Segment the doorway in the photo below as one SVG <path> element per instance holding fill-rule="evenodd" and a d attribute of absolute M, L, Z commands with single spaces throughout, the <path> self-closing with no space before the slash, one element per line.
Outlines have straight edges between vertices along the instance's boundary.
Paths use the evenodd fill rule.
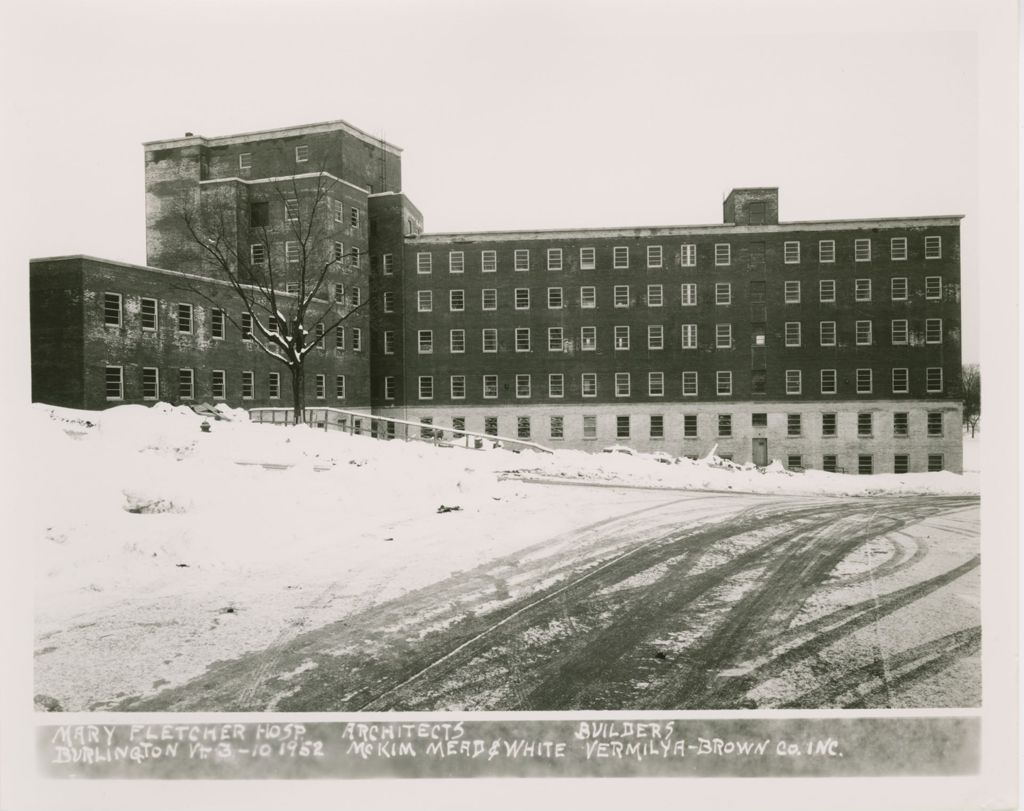
<path fill-rule="evenodd" d="M 766 467 L 768 463 L 768 444 L 766 438 L 752 438 L 752 460 L 754 464 L 760 467 Z"/>

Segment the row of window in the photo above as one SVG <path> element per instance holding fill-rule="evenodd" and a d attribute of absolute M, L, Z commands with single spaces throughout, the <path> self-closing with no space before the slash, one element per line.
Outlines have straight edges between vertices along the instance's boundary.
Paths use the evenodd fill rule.
<path fill-rule="evenodd" d="M 630 285 L 615 285 L 612 289 L 612 305 L 616 308 L 627 308 L 637 303 Z M 942 301 L 944 291 L 942 276 L 925 277 L 923 291 L 925 300 Z M 574 303 L 583 309 L 595 309 L 598 305 L 597 287 L 593 286 L 580 286 Z M 547 287 L 546 292 L 546 309 L 563 309 L 568 305 L 564 287 Z M 891 279 L 890 301 L 908 301 L 910 296 L 909 282 L 905 276 Z M 667 304 L 664 286 L 660 284 L 646 285 L 645 303 L 649 307 L 661 307 Z M 714 304 L 720 306 L 732 305 L 734 301 L 733 284 L 726 282 L 714 284 Z M 679 306 L 698 306 L 698 284 L 684 282 L 680 285 Z M 853 302 L 871 302 L 873 287 L 871 279 L 856 279 L 854 287 Z M 517 310 L 531 309 L 533 293 L 530 288 L 513 288 L 512 295 L 513 308 Z M 802 304 L 802 282 L 794 280 L 784 282 L 784 303 L 789 304 Z M 819 303 L 837 303 L 837 290 L 835 280 L 819 280 Z M 461 312 L 466 310 L 467 295 L 464 289 L 448 290 L 448 308 L 450 312 Z M 751 281 L 748 287 L 747 304 L 766 304 L 766 283 Z M 496 311 L 498 307 L 498 288 L 481 289 L 480 307 L 482 311 Z M 417 295 L 417 311 L 432 312 L 434 305 L 434 290 L 418 290 Z M 393 308 L 393 297 L 389 304 Z M 390 311 L 386 305 L 385 313 Z"/>
<path fill-rule="evenodd" d="M 306 163 L 309 159 L 309 145 L 298 145 L 294 147 L 294 158 L 296 163 Z M 240 152 L 238 159 L 238 168 L 244 170 L 252 169 L 253 164 L 252 152 Z"/>
<path fill-rule="evenodd" d="M 156 367 L 143 367 L 140 371 L 139 388 L 143 400 L 156 401 L 162 396 L 160 368 Z M 117 401 L 125 399 L 125 374 L 122 365 L 105 366 L 105 392 L 107 401 Z M 178 400 L 193 400 L 196 395 L 196 376 L 194 368 L 179 368 L 177 372 L 174 394 Z M 213 399 L 222 400 L 227 398 L 227 375 L 225 370 L 215 370 L 210 371 L 210 391 Z M 255 372 L 246 370 L 240 373 L 240 395 L 242 400 L 256 399 L 256 387 Z M 267 399 L 279 399 L 281 395 L 281 373 L 269 372 L 267 379 Z M 317 399 L 325 399 L 327 395 L 327 375 L 317 373 L 314 377 L 314 394 Z M 346 391 L 346 375 L 334 375 L 334 397 L 344 400 Z M 163 396 L 171 393 L 164 387 Z"/>
<path fill-rule="evenodd" d="M 666 257 L 663 245 L 648 245 L 645 249 L 645 264 L 648 269 L 658 269 L 666 266 Z M 544 249 L 545 266 L 548 271 L 562 271 L 565 267 L 565 250 L 561 248 Z M 889 239 L 889 260 L 894 261 L 906 261 L 909 255 L 907 237 L 898 237 Z M 853 241 L 855 262 L 870 262 L 873 257 L 873 240 L 869 238 L 858 238 Z M 611 268 L 616 269 L 629 269 L 631 260 L 630 246 L 614 246 L 611 250 Z M 698 262 L 698 246 L 694 243 L 682 243 L 678 257 L 680 267 L 696 267 Z M 732 244 L 727 242 L 713 244 L 713 262 L 715 266 L 729 266 L 732 261 Z M 817 253 L 818 263 L 834 263 L 836 259 L 836 240 L 819 240 Z M 597 248 L 582 246 L 579 250 L 579 269 L 584 270 L 597 270 Z M 924 255 L 926 259 L 942 259 L 942 236 L 925 236 L 924 241 Z M 798 264 L 802 261 L 800 241 L 794 240 L 783 243 L 783 261 L 787 264 Z M 464 273 L 466 269 L 466 253 L 462 251 L 449 251 L 447 255 L 448 273 Z M 498 271 L 497 250 L 481 250 L 479 260 L 480 272 L 487 273 Z M 527 271 L 531 269 L 531 249 L 515 249 L 513 253 L 513 271 Z M 431 274 L 434 268 L 434 253 L 426 251 L 416 254 L 417 274 Z"/>
<path fill-rule="evenodd" d="M 614 372 L 613 377 L 614 397 L 630 397 L 633 393 L 633 374 L 629 372 Z M 891 372 L 891 393 L 910 394 L 910 373 L 908 368 L 893 368 Z M 855 390 L 857 394 L 874 394 L 874 369 L 856 369 L 855 374 Z M 647 377 L 647 397 L 666 397 L 665 372 L 648 372 Z M 716 396 L 733 396 L 733 371 L 715 371 L 714 389 Z M 930 367 L 925 370 L 925 393 L 940 394 L 943 390 L 943 368 Z M 822 369 L 819 374 L 819 394 L 837 394 L 838 372 L 834 369 Z M 786 395 L 803 395 L 803 370 L 784 370 Z M 482 374 L 479 394 L 485 399 L 496 399 L 499 395 L 499 376 L 495 374 Z M 514 391 L 517 398 L 533 398 L 533 374 L 515 374 L 514 379 Z M 547 397 L 556 399 L 565 397 L 565 374 L 552 373 L 547 376 Z M 681 396 L 686 397 L 698 397 L 698 371 L 681 372 Z M 580 378 L 581 397 L 594 398 L 598 397 L 598 373 L 581 373 Z M 467 395 L 467 375 L 450 375 L 449 380 L 449 394 L 452 399 L 464 399 Z M 422 375 L 417 378 L 419 400 L 432 400 L 435 396 L 435 380 L 433 375 Z M 751 394 L 765 394 L 767 386 L 766 371 L 754 370 L 751 374 Z M 388 382 L 396 378 L 385 378 L 386 399 L 394 399 L 387 394 Z"/>
<path fill-rule="evenodd" d="M 355 206 L 346 207 L 343 201 L 336 199 L 327 199 L 323 210 L 327 212 L 332 220 L 337 224 L 344 225 L 357 232 L 360 228 L 362 219 L 361 209 Z M 251 227 L 267 227 L 271 225 L 270 201 L 254 201 L 249 204 L 249 221 Z M 281 216 L 283 223 L 287 225 L 298 222 L 301 218 L 300 201 L 296 198 L 284 199 Z"/>
<path fill-rule="evenodd" d="M 332 240 L 328 242 L 326 254 L 333 262 L 346 263 L 348 267 L 357 268 L 361 266 L 362 253 L 358 246 L 350 246 L 347 253 L 343 241 Z M 303 247 L 301 242 L 296 240 L 285 240 L 284 245 L 284 256 L 286 263 L 297 264 L 301 262 L 303 257 Z M 250 248 L 250 264 L 254 266 L 261 266 L 267 263 L 268 247 L 266 243 L 251 243 Z"/>

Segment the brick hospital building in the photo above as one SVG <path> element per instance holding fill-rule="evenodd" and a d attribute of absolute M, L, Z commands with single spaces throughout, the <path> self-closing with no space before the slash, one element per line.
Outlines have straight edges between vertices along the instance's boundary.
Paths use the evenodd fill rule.
<path fill-rule="evenodd" d="M 285 406 L 290 402 L 285 367 L 253 345 L 239 311 L 180 223 L 181 200 L 225 214 L 230 222 L 266 226 L 267 244 L 240 244 L 248 230 L 237 227 L 238 252 L 257 264 L 270 251 L 286 268 L 295 251 L 286 226 L 323 177 L 332 184 L 322 214 L 329 243 L 354 260 L 330 280 L 325 296 L 340 311 L 353 312 L 337 330 L 321 334 L 307 364 L 307 407 L 328 406 L 531 440 L 552 447 L 598 450 L 612 444 L 696 457 L 717 444 L 719 456 L 762 464 L 777 458 L 789 466 L 865 473 L 961 470 L 960 216 L 780 222 L 777 188 L 734 189 L 724 201 L 722 223 L 710 225 L 424 234 L 422 215 L 401 191 L 401 150 L 342 121 L 220 138 L 191 137 L 146 144 L 147 267 L 77 256 L 34 260 L 31 267 L 33 400 L 72 407 L 99 408 L 128 401 L 225 402 L 233 406 Z"/>

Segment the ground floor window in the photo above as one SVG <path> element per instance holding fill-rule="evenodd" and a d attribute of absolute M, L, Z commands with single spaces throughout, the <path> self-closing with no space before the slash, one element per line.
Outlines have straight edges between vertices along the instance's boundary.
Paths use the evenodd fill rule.
<path fill-rule="evenodd" d="M 157 400 L 159 397 L 159 370 L 155 367 L 144 367 L 142 370 L 142 388 L 144 400 Z"/>
<path fill-rule="evenodd" d="M 732 423 L 730 414 L 720 414 L 718 417 L 718 435 L 721 437 L 732 437 Z"/>
<path fill-rule="evenodd" d="M 195 394 L 194 379 L 194 370 L 190 368 L 185 369 L 179 369 L 178 386 L 178 395 L 179 399 L 193 399 Z"/>
<path fill-rule="evenodd" d="M 498 419 L 496 416 L 484 417 L 484 431 L 486 435 L 496 436 L 498 433 Z"/>
<path fill-rule="evenodd" d="M 583 435 L 584 439 L 596 439 L 597 435 L 597 420 L 596 415 L 583 415 Z"/>
<path fill-rule="evenodd" d="M 657 439 L 664 438 L 664 419 L 663 415 L 651 415 L 650 420 L 650 437 L 653 439 Z"/>
<path fill-rule="evenodd" d="M 434 435 L 434 429 L 431 427 L 433 423 L 433 417 L 421 417 L 419 421 L 421 423 L 420 432 L 420 437 L 423 439 L 431 439 Z"/>
<path fill-rule="evenodd" d="M 901 474 L 909 473 L 909 455 L 905 454 L 896 454 L 894 457 L 894 473 Z"/>
<path fill-rule="evenodd" d="M 616 435 L 617 439 L 626 439 L 630 438 L 630 419 L 629 415 L 620 415 L 616 417 Z"/>
<path fill-rule="evenodd" d="M 683 434 L 684 438 L 696 438 L 698 434 L 697 431 L 697 415 L 693 414 L 688 414 L 683 416 Z"/>
<path fill-rule="evenodd" d="M 529 439 L 531 436 L 531 432 L 530 417 L 522 416 L 517 418 L 517 436 L 521 439 Z"/>
<path fill-rule="evenodd" d="M 452 417 L 452 425 L 455 437 L 462 436 L 462 433 L 465 429 L 465 417 L 460 416 Z"/>
<path fill-rule="evenodd" d="M 944 458 L 942 454 L 928 454 L 928 464 L 927 468 L 928 472 L 941 472 L 944 468 Z"/>
<path fill-rule="evenodd" d="M 107 400 L 122 400 L 124 395 L 123 376 L 123 367 L 119 366 L 107 366 L 105 369 L 105 391 Z"/>
<path fill-rule="evenodd" d="M 832 454 L 822 456 L 822 469 L 827 472 L 837 472 L 837 456 Z"/>
<path fill-rule="evenodd" d="M 551 416 L 550 421 L 550 435 L 551 439 L 564 439 L 564 418 L 561 416 Z"/>
<path fill-rule="evenodd" d="M 792 469 L 798 468 L 802 468 L 802 455 L 787 455 L 787 468 Z"/>
<path fill-rule="evenodd" d="M 867 475 L 873 474 L 873 457 L 870 455 L 858 455 L 858 474 Z"/>

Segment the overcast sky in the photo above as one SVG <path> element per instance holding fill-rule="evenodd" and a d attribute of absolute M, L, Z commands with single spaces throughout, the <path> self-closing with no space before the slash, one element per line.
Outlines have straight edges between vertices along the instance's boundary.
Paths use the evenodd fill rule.
<path fill-rule="evenodd" d="M 975 37 L 945 5 L 902 3 L 698 3 L 274 2 L 40 2 L 18 9 L 18 33 L 7 44 L 7 69 L 17 76 L 11 107 L 24 142 L 14 171 L 30 172 L 21 213 L 27 216 L 25 247 L 31 257 L 81 253 L 144 264 L 143 141 L 197 133 L 208 137 L 340 118 L 403 147 L 404 190 L 423 212 L 428 231 L 720 223 L 721 201 L 732 186 L 778 185 L 782 220 L 963 214 L 964 359 L 977 359 L 976 217 L 978 212 L 977 51 Z"/>

